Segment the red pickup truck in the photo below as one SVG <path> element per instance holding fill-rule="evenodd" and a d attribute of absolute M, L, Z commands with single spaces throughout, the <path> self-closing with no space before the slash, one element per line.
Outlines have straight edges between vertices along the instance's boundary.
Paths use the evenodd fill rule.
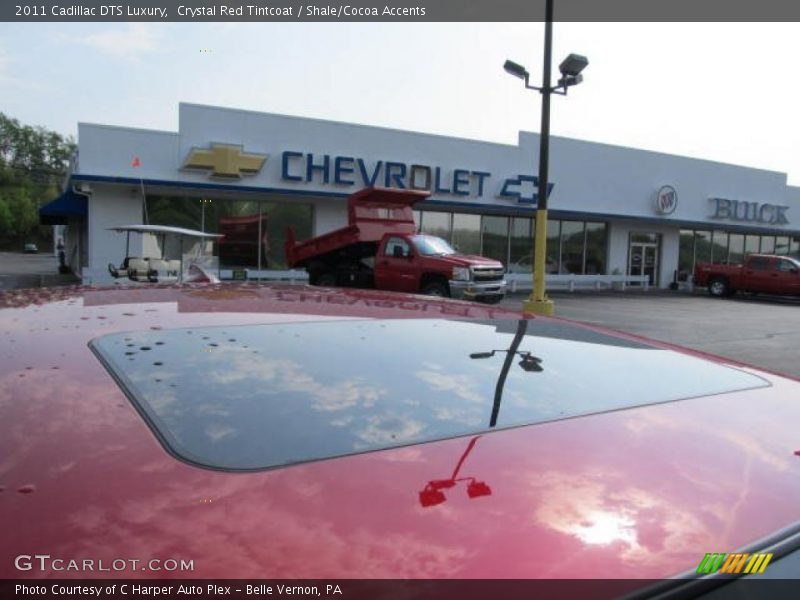
<path fill-rule="evenodd" d="M 458 254 L 446 241 L 434 236 L 418 234 L 411 207 L 428 196 L 428 192 L 375 188 L 366 188 L 348 197 L 348 226 L 302 242 L 296 242 L 293 229 L 288 229 L 285 247 L 287 261 L 290 267 L 305 267 L 312 285 L 356 287 L 473 299 L 490 303 L 500 302 L 506 292 L 503 263 L 480 256 Z"/>
<path fill-rule="evenodd" d="M 729 296 L 739 291 L 784 295 L 800 295 L 800 261 L 786 256 L 751 254 L 746 257 L 744 264 L 729 265 L 698 263 L 695 269 L 694 280 L 696 285 L 707 286 L 710 295 L 720 297 Z"/>

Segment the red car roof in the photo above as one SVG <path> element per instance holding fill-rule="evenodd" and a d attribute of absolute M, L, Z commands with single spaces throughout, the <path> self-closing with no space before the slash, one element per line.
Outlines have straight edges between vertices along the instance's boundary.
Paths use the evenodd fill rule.
<path fill-rule="evenodd" d="M 109 573 L 17 571 L 14 557 L 41 552 L 67 559 L 169 558 L 193 560 L 193 572 L 156 572 L 158 577 L 229 578 L 663 578 L 695 567 L 707 552 L 731 552 L 800 519 L 800 442 L 794 425 L 800 421 L 800 383 L 761 372 L 769 387 L 629 409 L 251 473 L 216 472 L 191 466 L 168 454 L 87 344 L 102 334 L 150 329 L 351 318 L 500 318 L 518 315 L 493 307 L 413 296 L 281 286 L 225 285 L 99 290 L 77 289 L 0 294 L 0 526 L 0 577 L 107 577 Z M 147 577 L 155 574 L 126 569 L 113 576 Z M 458 466 L 461 482 L 448 481 Z"/>

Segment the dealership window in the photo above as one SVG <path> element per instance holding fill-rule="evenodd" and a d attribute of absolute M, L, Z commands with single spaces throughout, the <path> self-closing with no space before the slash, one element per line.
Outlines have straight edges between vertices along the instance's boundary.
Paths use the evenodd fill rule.
<path fill-rule="evenodd" d="M 428 211 L 422 212 L 422 221 L 420 229 L 422 233 L 439 237 L 449 241 L 451 236 L 451 221 L 452 217 L 451 213 L 446 212 Z"/>
<path fill-rule="evenodd" d="M 712 261 L 716 264 L 728 263 L 732 264 L 741 263 L 746 255 L 755 253 L 784 255 L 791 252 L 792 247 L 798 252 L 797 241 L 785 236 L 760 235 L 731 233 L 723 231 L 703 231 L 681 230 L 679 260 L 679 280 L 685 280 L 691 274 L 698 263 L 707 263 Z"/>
<path fill-rule="evenodd" d="M 147 213 L 150 224 L 166 225 L 224 234 L 225 238 L 214 245 L 214 252 L 219 258 L 220 267 L 227 269 L 247 268 L 252 269 L 283 269 L 287 268 L 284 248 L 286 227 L 292 227 L 298 240 L 311 238 L 313 218 L 311 205 L 299 203 L 279 203 L 255 200 L 235 200 L 178 196 L 147 196 Z"/>
<path fill-rule="evenodd" d="M 508 266 L 508 248 L 509 226 L 509 218 L 502 216 L 484 216 L 482 219 L 482 238 L 481 255 L 501 261 L 504 265 Z"/>
<path fill-rule="evenodd" d="M 691 277 L 697 263 L 712 263 L 712 253 L 720 261 L 727 260 L 727 246 L 722 243 L 727 240 L 727 234 L 721 232 L 681 230 L 680 236 L 679 267 L 678 277 L 679 281 L 686 281 Z M 715 248 L 712 244 L 712 234 L 718 244 Z"/>
<path fill-rule="evenodd" d="M 732 233 L 729 238 L 728 264 L 736 264 L 741 263 L 744 257 L 744 235 Z"/>
<path fill-rule="evenodd" d="M 800 237 L 795 237 L 791 238 L 790 237 L 789 254 L 796 258 L 800 258 Z"/>
<path fill-rule="evenodd" d="M 775 254 L 780 255 L 784 255 L 789 254 L 790 244 L 790 238 L 787 236 L 777 236 L 775 244 Z"/>
<path fill-rule="evenodd" d="M 531 272 L 533 244 L 533 218 L 515 217 L 512 220 L 510 239 L 509 258 L 509 272 Z"/>
<path fill-rule="evenodd" d="M 693 272 L 695 261 L 695 232 L 691 230 L 680 230 L 678 269 L 678 281 L 686 281 L 689 275 Z"/>
<path fill-rule="evenodd" d="M 423 211 L 414 218 L 423 233 L 441 237 L 451 242 L 460 252 L 479 254 L 501 261 L 510 273 L 531 273 L 535 219 L 527 217 L 513 217 L 432 211 Z M 607 254 L 607 224 L 602 222 L 548 220 L 547 226 L 546 273 L 604 274 L 606 270 Z"/>
<path fill-rule="evenodd" d="M 416 227 L 417 232 L 419 232 L 422 218 L 421 211 L 417 210 L 413 210 L 413 217 Z"/>
<path fill-rule="evenodd" d="M 584 255 L 585 243 L 585 232 L 584 223 L 580 221 L 561 221 L 561 250 L 560 257 L 561 272 L 572 274 L 583 274 Z"/>
<path fill-rule="evenodd" d="M 469 214 L 455 213 L 453 216 L 453 221 L 452 244 L 457 251 L 463 254 L 474 254 L 476 255 L 481 253 L 481 215 Z"/>
<path fill-rule="evenodd" d="M 636 232 L 630 233 L 630 241 L 636 243 L 641 243 L 658 244 L 660 240 L 660 237 L 658 233 Z"/>
<path fill-rule="evenodd" d="M 267 268 L 274 269 L 284 269 L 288 267 L 285 256 L 286 229 L 291 226 L 294 230 L 296 239 L 300 241 L 311 238 L 313 234 L 313 219 L 312 206 L 298 203 L 281 203 L 261 202 L 262 214 L 267 220 L 268 247 L 264 250 L 267 258 Z"/>
<path fill-rule="evenodd" d="M 705 263 L 712 263 L 712 231 L 695 231 L 695 243 L 694 258 L 695 262 L 692 266 L 691 270 L 693 271 L 695 264 L 700 262 Z"/>
<path fill-rule="evenodd" d="M 775 254 L 775 236 L 762 236 L 761 239 L 760 248 L 759 252 L 763 254 Z"/>
<path fill-rule="evenodd" d="M 607 241 L 607 233 L 606 224 L 601 222 L 567 221 L 550 220 L 548 224 L 547 255 L 546 265 L 548 274 L 604 274 L 606 267 Z"/>
<path fill-rule="evenodd" d="M 585 274 L 604 274 L 606 270 L 607 232 L 606 223 L 596 222 L 586 222 Z"/>
<path fill-rule="evenodd" d="M 561 272 L 559 260 L 560 258 L 560 230 L 561 222 L 557 220 L 548 220 L 547 227 L 546 258 L 546 272 L 552 274 L 557 274 Z"/>
<path fill-rule="evenodd" d="M 744 252 L 745 255 L 759 253 L 760 247 L 761 236 L 748 234 L 745 239 Z"/>
<path fill-rule="evenodd" d="M 728 233 L 724 231 L 718 231 L 714 230 L 712 234 L 712 262 L 715 264 L 723 264 L 727 262 L 728 258 Z"/>

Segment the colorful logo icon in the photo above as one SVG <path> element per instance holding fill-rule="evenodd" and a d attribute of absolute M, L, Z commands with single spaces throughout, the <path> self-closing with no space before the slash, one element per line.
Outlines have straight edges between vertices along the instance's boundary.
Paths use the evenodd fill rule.
<path fill-rule="evenodd" d="M 748 574 L 763 573 L 773 556 L 773 553 L 736 553 L 732 554 L 718 553 L 706 553 L 696 570 L 697 574 L 711 574 L 717 572 L 731 574 Z"/>

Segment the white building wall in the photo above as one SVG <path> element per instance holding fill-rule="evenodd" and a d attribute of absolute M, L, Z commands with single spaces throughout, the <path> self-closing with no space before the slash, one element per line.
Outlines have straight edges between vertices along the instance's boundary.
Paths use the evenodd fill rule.
<path fill-rule="evenodd" d="M 109 231 L 110 227 L 129 224 L 142 223 L 142 201 L 140 192 L 129 186 L 118 186 L 98 184 L 92 184 L 92 192 L 88 201 L 88 221 L 89 233 L 88 266 L 82 273 L 82 281 L 86 284 L 99 284 L 113 282 L 107 267 L 109 261 L 119 265 L 125 255 L 126 238 L 125 234 Z M 131 234 L 130 254 L 142 256 L 142 238 L 136 234 Z"/>
<path fill-rule="evenodd" d="M 379 162 L 427 165 L 440 170 L 445 183 L 451 181 L 455 169 L 487 172 L 481 196 L 473 177 L 468 196 L 434 192 L 432 200 L 470 205 L 514 209 L 520 206 L 511 198 L 498 197 L 505 180 L 537 173 L 539 135 L 521 131 L 517 145 L 500 144 L 359 125 L 181 103 L 179 110 L 179 133 L 163 132 L 87 124 L 79 124 L 80 155 L 77 175 L 154 180 L 168 182 L 220 186 L 231 191 L 242 187 L 299 192 L 352 193 L 364 185 L 358 173 L 349 174 L 355 185 L 335 184 L 331 167 L 327 184 L 318 170 L 311 181 L 291 181 L 282 178 L 282 154 L 286 151 L 312 153 L 317 164 L 328 154 L 331 164 L 337 155 L 364 159 L 368 170 L 378 169 L 377 185 L 386 185 Z M 775 229 L 797 230 L 800 219 L 800 188 L 786 187 L 786 174 L 715 162 L 565 138 L 552 137 L 550 181 L 555 185 L 550 198 L 550 209 L 606 216 L 623 215 L 627 217 L 658 218 L 653 205 L 659 187 L 671 184 L 677 191 L 679 201 L 675 212 L 662 219 L 722 226 L 735 223 L 713 219 L 713 197 L 790 206 L 787 214 L 790 224 Z M 207 171 L 183 169 L 184 162 L 193 148 L 207 148 L 212 143 L 242 144 L 243 150 L 269 156 L 260 173 L 233 181 L 212 178 Z M 294 175 L 304 173 L 303 160 L 292 162 Z M 141 165 L 136 169 L 130 164 L 138 156 Z"/>
<path fill-rule="evenodd" d="M 181 136 L 177 133 L 94 124 L 78 123 L 79 152 L 76 173 L 112 177 L 140 178 L 176 180 L 181 162 L 178 143 Z M 139 167 L 133 167 L 134 158 L 139 158 Z"/>

